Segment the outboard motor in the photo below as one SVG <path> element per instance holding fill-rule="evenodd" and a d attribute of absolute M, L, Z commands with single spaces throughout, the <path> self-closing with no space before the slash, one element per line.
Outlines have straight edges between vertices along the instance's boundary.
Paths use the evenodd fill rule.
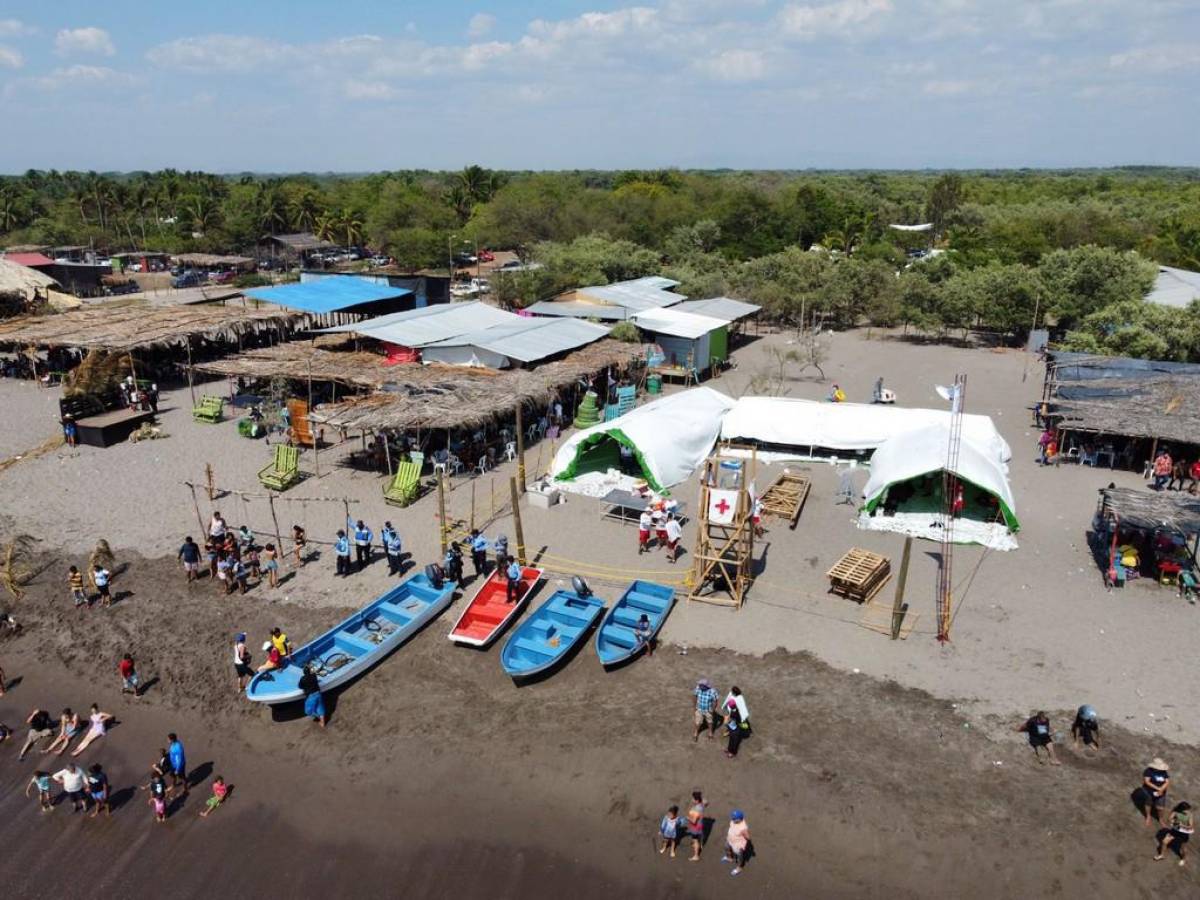
<path fill-rule="evenodd" d="M 574 592 L 581 597 L 587 597 L 591 595 L 591 591 L 586 582 L 579 576 L 572 576 L 571 582 Z"/>
<path fill-rule="evenodd" d="M 444 585 L 444 581 L 445 577 L 443 568 L 438 563 L 430 563 L 425 567 L 424 572 L 426 576 L 432 584 L 434 588 L 440 590 Z"/>

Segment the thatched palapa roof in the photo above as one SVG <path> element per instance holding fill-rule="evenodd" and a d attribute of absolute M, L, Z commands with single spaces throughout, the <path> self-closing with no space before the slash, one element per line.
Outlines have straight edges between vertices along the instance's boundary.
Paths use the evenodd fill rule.
<path fill-rule="evenodd" d="M 1200 533 L 1200 498 L 1181 492 L 1151 491 L 1144 489 L 1108 488 L 1101 490 L 1105 509 L 1115 514 L 1122 523 L 1138 528 L 1149 530 L 1164 528 L 1188 535 Z"/>
<path fill-rule="evenodd" d="M 37 270 L 0 258 L 0 294 L 18 294 L 30 300 L 37 291 L 45 295 L 47 289 L 58 284 L 55 279 Z"/>
<path fill-rule="evenodd" d="M 1059 427 L 1068 430 L 1200 444 L 1200 377 L 1159 377 L 1139 380 L 1106 379 L 1103 384 L 1105 395 L 1076 399 L 1056 398 L 1053 415 L 1060 417 Z"/>
<path fill-rule="evenodd" d="M 153 306 L 142 302 L 127 304 L 105 304 L 89 306 L 54 315 L 20 317 L 0 322 L 0 346 L 72 347 L 125 351 L 148 347 L 180 344 L 197 337 L 212 340 L 235 340 L 240 335 L 291 324 L 304 317 L 274 307 L 263 309 L 246 308 L 239 306 Z"/>
<path fill-rule="evenodd" d="M 559 389 L 610 367 L 623 369 L 645 356 L 641 346 L 605 339 L 566 355 L 562 359 L 530 369 L 506 371 L 432 364 L 385 365 L 385 358 L 373 353 L 324 350 L 299 341 L 248 351 L 233 357 L 198 364 L 199 371 L 232 376 L 327 381 L 374 389 L 372 394 L 318 407 L 310 413 L 311 420 L 345 430 L 475 427 L 512 412 L 517 403 L 547 403 Z"/>

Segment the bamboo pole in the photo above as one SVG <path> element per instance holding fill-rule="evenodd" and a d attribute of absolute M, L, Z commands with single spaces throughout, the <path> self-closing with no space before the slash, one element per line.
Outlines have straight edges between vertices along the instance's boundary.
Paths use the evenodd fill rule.
<path fill-rule="evenodd" d="M 892 614 L 891 639 L 895 640 L 899 639 L 904 617 L 908 608 L 903 599 L 906 586 L 913 538 L 907 535 L 902 553 L 900 569 L 898 574 Z"/>
<path fill-rule="evenodd" d="M 187 373 L 189 390 L 193 407 L 196 407 L 196 397 L 194 387 L 194 379 L 192 357 L 192 351 L 189 338 L 186 343 L 187 355 Z"/>
<path fill-rule="evenodd" d="M 490 489 L 490 518 L 494 519 L 496 515 L 496 505 L 495 478 L 493 474 L 491 478 Z"/>
<path fill-rule="evenodd" d="M 207 531 L 198 503 L 195 486 L 189 483 L 188 485 L 190 489 L 196 514 L 197 514 L 198 522 L 203 536 L 207 538 Z"/>
<path fill-rule="evenodd" d="M 385 454 L 385 458 L 387 466 L 387 473 L 390 481 L 392 475 L 392 465 L 390 457 L 390 444 L 386 430 L 381 433 L 384 444 Z"/>
<path fill-rule="evenodd" d="M 526 555 L 522 524 L 520 516 L 518 491 L 516 478 L 510 478 L 510 487 L 512 510 L 517 548 L 516 554 L 519 565 L 526 566 Z"/>
<path fill-rule="evenodd" d="M 206 463 L 205 468 L 207 491 L 210 502 L 215 501 L 215 478 L 213 469 L 210 463 Z"/>
<path fill-rule="evenodd" d="M 522 409 L 522 404 L 518 402 L 516 408 L 516 417 L 515 421 L 516 433 L 515 437 L 518 457 L 517 475 L 517 479 L 519 483 L 519 490 L 522 494 L 525 490 L 526 474 L 524 452 L 524 439 Z"/>
<path fill-rule="evenodd" d="M 474 531 L 475 529 L 475 499 L 476 489 L 475 491 L 476 479 L 471 479 L 471 502 L 470 513 L 469 530 Z"/>
<path fill-rule="evenodd" d="M 439 513 L 438 517 L 439 527 L 439 538 L 442 556 L 444 557 L 447 551 L 447 540 L 444 485 L 444 472 L 437 472 L 437 482 Z"/>
<path fill-rule="evenodd" d="M 274 504 L 274 495 L 268 491 L 267 497 L 274 528 L 276 540 L 276 559 L 283 555 L 283 546 L 280 528 Z"/>

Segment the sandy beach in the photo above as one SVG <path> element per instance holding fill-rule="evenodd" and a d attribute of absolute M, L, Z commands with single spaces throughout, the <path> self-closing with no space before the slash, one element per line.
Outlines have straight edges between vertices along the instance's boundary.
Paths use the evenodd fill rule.
<path fill-rule="evenodd" d="M 137 782 L 168 729 L 184 736 L 191 757 L 237 785 L 233 801 L 210 822 L 195 818 L 208 781 L 163 828 L 155 827 L 139 793 L 106 822 L 72 822 L 65 808 L 43 817 L 20 794 L 33 766 L 0 753 L 0 838 L 11 848 L 23 896 L 47 895 L 66 883 L 56 859 L 67 845 L 107 872 L 105 884 L 139 895 L 164 886 L 189 897 L 225 888 L 263 889 L 280 869 L 297 885 L 341 897 L 405 886 L 405 896 L 547 896 L 565 888 L 580 896 L 709 896 L 728 891 L 718 846 L 731 808 L 745 808 L 759 853 L 737 886 L 748 896 L 1030 896 L 1187 896 L 1196 890 L 1195 872 L 1150 862 L 1152 843 L 1128 797 L 1150 757 L 1169 757 L 1182 800 L 1196 769 L 1200 722 L 1195 705 L 1165 684 L 1162 661 L 1188 659 L 1197 635 L 1197 609 L 1149 583 L 1106 594 L 1085 539 L 1100 486 L 1143 484 L 1132 472 L 1036 466 L 1036 435 L 1028 408 L 1040 392 L 1041 368 L 1018 353 L 922 346 L 853 332 L 831 336 L 827 376 L 862 401 L 880 374 L 909 406 L 939 406 L 932 386 L 968 373 L 967 410 L 990 415 L 1014 452 L 1010 473 L 1022 530 L 1011 554 L 961 547 L 955 558 L 958 609 L 949 646 L 938 646 L 932 629 L 937 544 L 916 542 L 907 590 L 917 627 L 898 643 L 860 625 L 861 609 L 826 592 L 825 570 L 853 545 L 898 559 L 902 538 L 855 529 L 852 507 L 835 503 L 837 473 L 825 464 L 800 464 L 814 486 L 796 530 L 772 523 L 759 549 L 761 572 L 742 611 L 679 602 L 654 659 L 605 675 L 589 648 L 546 682 L 517 690 L 501 672 L 496 654 L 453 649 L 444 636 L 463 599 L 410 644 L 340 694 L 325 734 L 301 718 L 279 721 L 235 696 L 229 657 L 236 628 L 260 637 L 274 623 L 302 642 L 378 594 L 390 582 L 382 559 L 347 580 L 335 579 L 328 542 L 349 512 L 378 528 L 389 517 L 419 565 L 437 557 L 436 494 L 403 511 L 381 503 L 382 476 L 348 469 L 340 462 L 357 438 L 300 462 L 309 477 L 276 503 L 282 531 L 302 522 L 321 556 L 280 585 L 226 600 L 205 582 L 186 589 L 173 557 L 184 535 L 201 532 L 186 480 L 202 484 L 209 463 L 221 489 L 254 492 L 268 449 L 237 437 L 233 423 L 195 424 L 186 389 L 164 395 L 160 419 L 169 438 L 103 449 L 58 450 L 0 471 L 0 528 L 38 537 L 45 567 L 19 608 L 26 633 L 0 644 L 0 665 L 17 684 L 0 701 L 0 721 L 15 727 L 34 704 L 50 710 L 97 701 L 123 721 L 88 757 L 103 760 L 118 789 Z M 528 551 L 551 570 L 545 592 L 580 570 L 603 597 L 636 576 L 679 583 L 689 562 L 636 554 L 636 530 L 601 518 L 597 502 L 574 496 L 549 511 L 521 507 Z M 757 731 L 736 762 L 687 736 L 691 687 L 700 675 L 747 691 Z M 1064 732 L 1073 708 L 1086 701 L 1100 710 L 1107 746 L 1096 755 L 1065 753 L 1062 768 L 1038 767 L 1012 726 L 1041 707 Z M 717 830 L 701 864 L 665 861 L 649 848 L 659 815 L 699 785 L 710 795 Z M 114 586 L 127 594 L 108 612 L 74 613 L 66 601 L 64 567 L 80 563 L 100 536 L 129 564 Z M 7 457 L 54 435 L 52 390 L 0 381 L 0 402 L 14 424 L 0 446 Z M 199 494 L 200 519 L 214 510 L 272 540 L 274 528 L 265 500 Z M 738 397 L 786 335 L 769 335 L 737 351 L 738 368 L 709 385 Z M 121 700 L 114 666 L 126 649 L 156 682 L 141 701 Z M 474 480 L 477 522 L 486 520 L 514 465 Z M 472 480 L 460 476 L 447 500 L 451 517 L 469 521 Z M 784 384 L 789 396 L 822 398 L 830 384 L 797 379 Z M 546 468 L 551 448 L 545 441 L 526 451 L 530 473 Z M 501 514 L 486 530 L 513 538 L 511 517 Z M 695 478 L 673 492 L 695 506 Z"/>

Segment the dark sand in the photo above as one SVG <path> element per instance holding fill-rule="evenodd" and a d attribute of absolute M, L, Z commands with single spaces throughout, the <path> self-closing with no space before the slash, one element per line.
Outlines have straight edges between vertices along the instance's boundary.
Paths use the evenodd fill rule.
<path fill-rule="evenodd" d="M 0 641 L 0 662 L 14 686 L 0 701 L 0 720 L 16 728 L 32 707 L 85 709 L 94 699 L 121 722 L 80 759 L 103 763 L 111 776 L 118 806 L 111 819 L 84 820 L 62 805 L 44 816 L 21 792 L 42 756 L 16 762 L 16 746 L 0 749 L 0 869 L 5 896 L 30 898 L 115 892 L 137 897 L 239 895 L 462 897 L 726 897 L 734 887 L 719 857 L 730 809 L 744 808 L 759 854 L 736 883 L 737 894 L 752 897 L 1196 897 L 1196 867 L 1152 862 L 1153 838 L 1128 798 L 1148 758 L 1162 753 L 1170 760 L 1181 800 L 1200 764 L 1198 751 L 1109 727 L 1102 753 L 1062 752 L 1063 767 L 1038 766 L 1018 735 L 992 740 L 999 727 L 967 727 L 952 704 L 779 650 L 763 658 L 663 647 L 653 658 L 605 675 L 588 646 L 553 678 L 518 690 L 501 672 L 497 655 L 452 647 L 446 639 L 451 611 L 377 668 L 331 699 L 332 720 L 325 733 L 291 709 L 282 720 L 234 695 L 232 634 L 244 628 L 255 651 L 271 624 L 280 624 L 297 643 L 329 626 L 337 613 L 272 602 L 265 590 L 224 599 L 206 581 L 187 589 L 173 561 L 133 559 L 114 587 L 132 593 L 107 611 L 74 612 L 62 589 L 65 564 L 52 560 L 19 607 L 24 634 Z M 703 674 L 723 690 L 736 681 L 747 694 L 757 731 L 736 761 L 726 761 L 718 744 L 690 741 L 691 685 Z M 654 852 L 651 841 L 664 808 L 702 786 L 716 822 L 702 862 L 670 861 Z M 139 785 L 170 729 L 183 737 L 198 784 L 164 826 L 156 825 Z M 141 700 L 120 696 L 115 664 L 125 649 L 135 653 L 143 679 L 156 679 Z M 197 817 L 215 773 L 235 786 L 229 803 L 205 821 Z M 1054 712 L 1055 727 L 1067 730 L 1070 718 Z"/>

